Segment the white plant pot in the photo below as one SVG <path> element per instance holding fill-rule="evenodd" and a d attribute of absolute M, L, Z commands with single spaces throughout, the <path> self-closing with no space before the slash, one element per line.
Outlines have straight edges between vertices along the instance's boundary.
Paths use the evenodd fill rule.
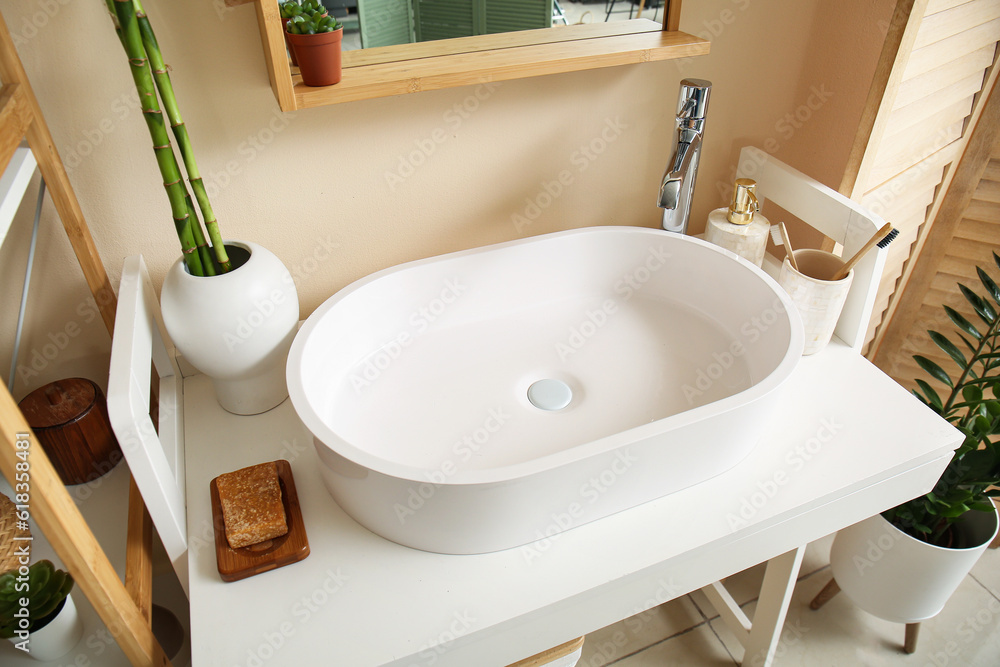
<path fill-rule="evenodd" d="M 28 655 L 39 661 L 46 662 L 58 659 L 70 652 L 79 642 L 83 635 L 84 627 L 71 596 L 67 596 L 59 613 L 47 624 L 43 628 L 32 631 L 27 640 Z M 17 646 L 22 640 L 15 636 L 9 640 Z"/>
<path fill-rule="evenodd" d="M 911 537 L 877 515 L 838 532 L 831 550 L 831 565 L 834 577 L 841 589 L 860 608 L 885 620 L 901 623 L 916 623 L 937 615 L 996 535 L 998 528 L 997 512 L 970 511 L 955 523 L 969 547 L 952 549 L 934 546 Z"/>
<path fill-rule="evenodd" d="M 212 379 L 220 406 L 230 412 L 242 415 L 262 413 L 280 404 L 288 395 L 285 379 L 285 362 L 298 324 L 299 306 L 295 287 L 289 272 L 274 254 L 254 243 L 229 241 L 225 244 L 235 265 L 238 257 L 249 255 L 245 262 L 226 274 L 209 277 L 197 277 L 189 274 L 182 260 L 178 260 L 167 273 L 161 291 L 161 308 L 165 326 L 178 351 L 200 371 Z"/>

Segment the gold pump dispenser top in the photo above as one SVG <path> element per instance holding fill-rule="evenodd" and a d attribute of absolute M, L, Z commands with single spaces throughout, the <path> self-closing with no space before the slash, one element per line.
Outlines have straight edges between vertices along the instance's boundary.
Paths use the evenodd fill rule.
<path fill-rule="evenodd" d="M 759 202 L 755 195 L 756 181 L 746 178 L 740 178 L 735 181 L 733 195 L 727 218 L 729 222 L 739 225 L 748 225 L 753 221 L 754 215 L 759 209 Z"/>

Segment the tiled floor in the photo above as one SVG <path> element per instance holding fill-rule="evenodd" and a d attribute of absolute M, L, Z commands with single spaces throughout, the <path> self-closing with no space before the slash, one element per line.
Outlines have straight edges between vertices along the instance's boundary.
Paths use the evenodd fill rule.
<path fill-rule="evenodd" d="M 938 617 L 922 623 L 916 654 L 908 655 L 901 651 L 904 626 L 880 620 L 855 607 L 845 595 L 838 595 L 818 611 L 809 610 L 809 602 L 829 580 L 829 551 L 833 535 L 808 545 L 775 660 L 776 667 L 884 667 L 1000 667 L 1000 550 L 988 550 Z M 709 667 L 737 665 L 743 657 L 743 650 L 702 593 L 698 591 L 587 635 L 579 667 L 671 667 Z M 751 619 L 764 572 L 763 566 L 757 566 L 726 579 L 727 588 Z"/>

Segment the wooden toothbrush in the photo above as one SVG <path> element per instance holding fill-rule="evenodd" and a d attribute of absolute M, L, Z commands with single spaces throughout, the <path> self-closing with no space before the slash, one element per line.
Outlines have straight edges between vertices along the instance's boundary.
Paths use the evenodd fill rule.
<path fill-rule="evenodd" d="M 785 247 L 787 257 L 791 266 L 795 271 L 799 271 L 789 239 L 787 230 L 783 221 L 771 226 L 770 231 L 773 242 L 777 245 L 781 245 Z"/>
<path fill-rule="evenodd" d="M 898 236 L 899 232 L 893 228 L 891 223 L 886 223 L 882 228 L 878 230 L 866 244 L 853 256 L 844 265 L 831 279 L 831 281 L 837 281 L 845 278 L 850 271 L 864 256 L 868 252 L 876 245 L 880 248 L 884 248 Z"/>

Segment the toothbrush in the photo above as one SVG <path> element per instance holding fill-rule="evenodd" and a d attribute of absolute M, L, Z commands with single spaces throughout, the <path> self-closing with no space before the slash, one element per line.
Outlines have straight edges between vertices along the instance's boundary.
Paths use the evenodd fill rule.
<path fill-rule="evenodd" d="M 790 244 L 787 229 L 782 221 L 769 227 L 772 239 L 775 245 L 785 247 L 787 257 L 791 266 L 795 271 L 799 270 L 793 254 L 793 250 Z"/>
<path fill-rule="evenodd" d="M 830 280 L 835 281 L 840 280 L 846 277 L 849 272 L 863 257 L 868 252 L 876 245 L 881 249 L 886 247 L 899 235 L 899 231 L 893 228 L 891 223 L 886 223 L 881 229 L 877 231 L 869 241 L 853 256 L 846 263 Z"/>

